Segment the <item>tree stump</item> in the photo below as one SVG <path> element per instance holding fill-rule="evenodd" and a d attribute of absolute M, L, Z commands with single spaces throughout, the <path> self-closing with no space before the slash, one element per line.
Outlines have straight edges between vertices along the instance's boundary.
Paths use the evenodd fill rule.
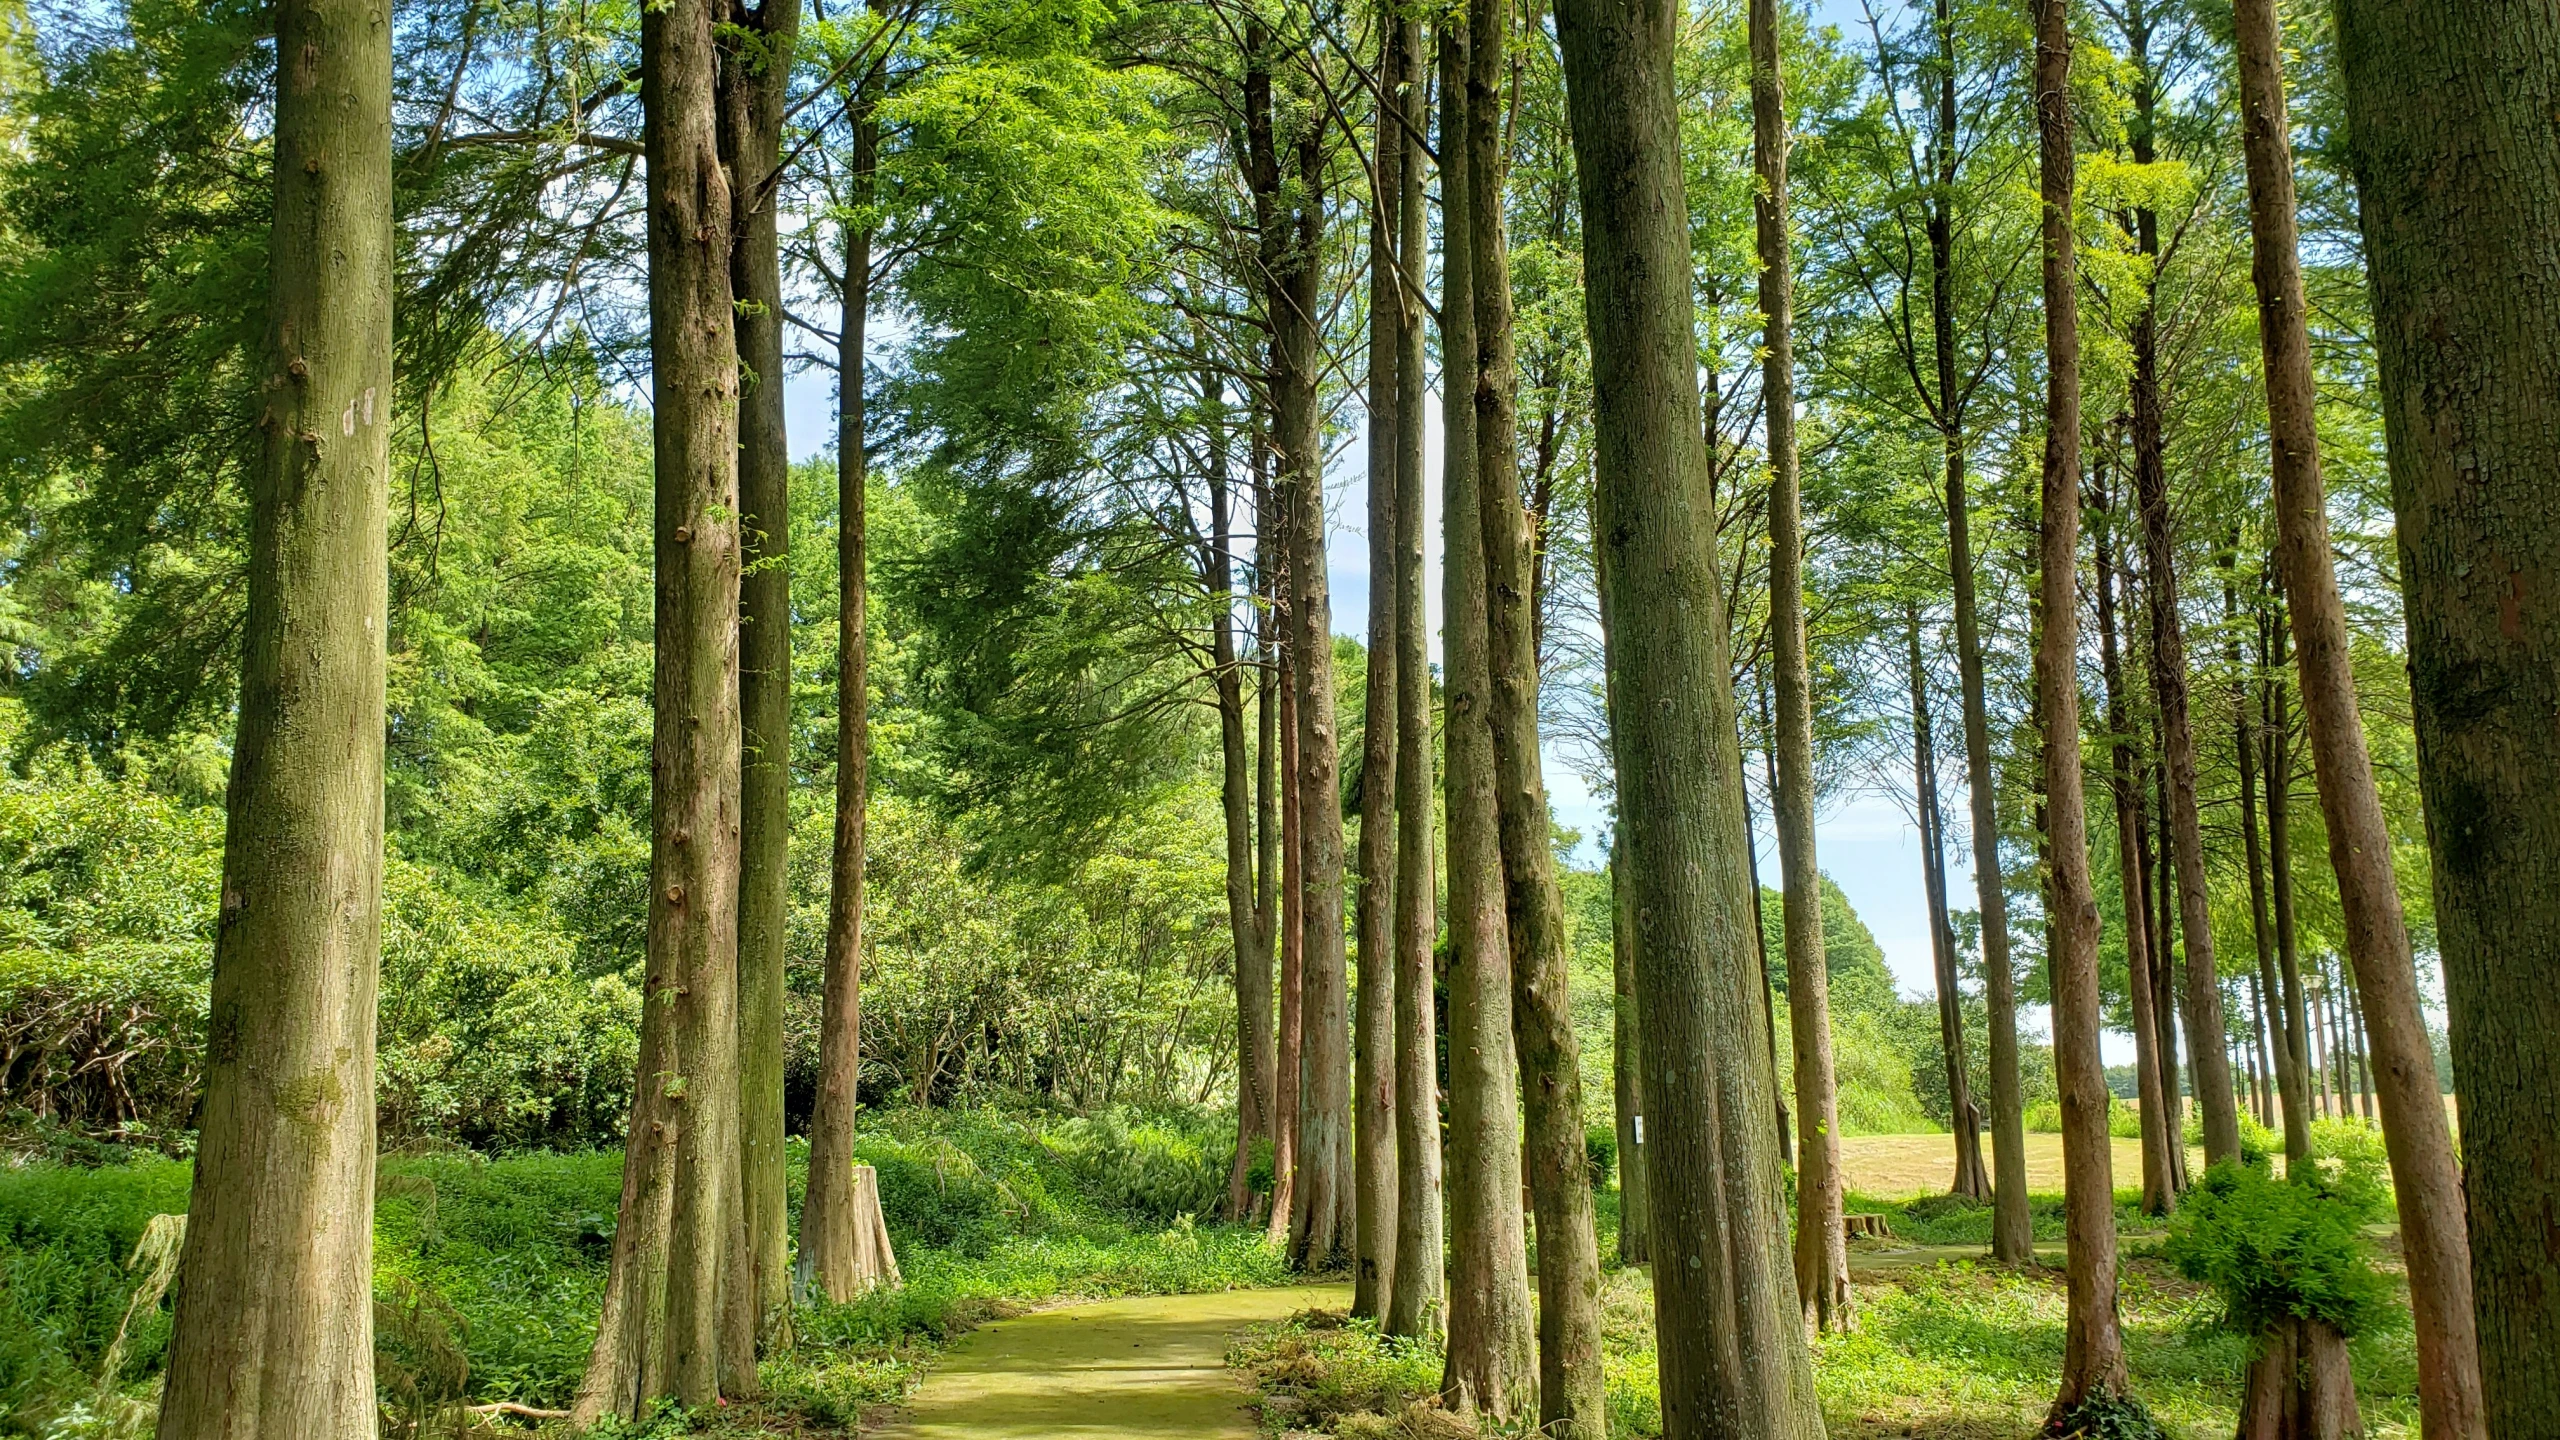
<path fill-rule="evenodd" d="M 862 1290 L 883 1286 L 896 1287 L 903 1283 L 883 1213 L 876 1170 L 865 1163 L 854 1166 L 855 1268 Z"/>
<path fill-rule="evenodd" d="M 2289 1317 L 2260 1332 L 2258 1351 L 2247 1371 L 2238 1440 L 2359 1440 L 2363 1433 L 2345 1339 L 2333 1325 L 2315 1318 Z"/>
<path fill-rule="evenodd" d="M 1851 1213 L 1843 1216 L 1845 1236 L 1851 1238 L 1864 1237 L 1882 1240 L 1894 1238 L 1887 1216 L 1880 1213 Z"/>

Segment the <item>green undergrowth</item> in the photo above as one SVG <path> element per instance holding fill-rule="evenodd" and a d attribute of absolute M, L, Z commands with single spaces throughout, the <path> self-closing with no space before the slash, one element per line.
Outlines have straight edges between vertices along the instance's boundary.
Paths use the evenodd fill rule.
<path fill-rule="evenodd" d="M 1989 1207 L 1939 1196 L 1896 1203 L 1851 1196 L 1850 1211 L 1885 1214 L 1897 1239 L 1852 1246 L 1855 1330 L 1816 1341 L 1815 1386 L 1833 1440 L 2024 1440 L 2045 1422 L 2062 1364 L 2067 1304 L 2062 1271 L 2050 1265 L 2014 1272 L 1953 1251 L 1988 1248 Z M 2167 1436 L 2201 1440 L 2234 1431 L 2250 1342 L 2227 1322 L 2227 1302 L 2210 1287 L 2182 1277 L 2162 1254 L 2169 1223 L 2140 1214 L 2136 1191 L 2118 1194 L 2122 1264 L 2120 1300 L 2134 1396 Z M 1263 1387 L 1268 1425 L 1354 1437 L 1473 1435 L 1430 1401 L 1440 1379 L 1438 1358 L 1382 1338 L 1366 1323 L 1312 1313 L 1250 1333 L 1230 1356 Z M 1599 1196 L 1604 1263 L 1603 1354 L 1612 1437 L 1649 1437 L 1661 1434 L 1651 1287 L 1645 1271 L 1615 1263 L 1616 1194 Z M 2405 1325 L 2360 1331 L 2349 1341 L 2367 1433 L 2380 1437 L 2416 1434 L 2416 1372 L 2412 1338 Z M 2038 1239 L 2060 1240 L 2059 1196 L 2033 1197 Z M 2406 1307 L 2396 1274 L 2393 1302 Z"/>
<path fill-rule="evenodd" d="M 1179 1115 L 1074 1117 L 983 1111 L 868 1115 L 857 1154 L 879 1170 L 883 1205 L 907 1283 L 841 1307 L 820 1303 L 799 1312 L 797 1348 L 766 1363 L 767 1402 L 733 1418 L 770 1427 L 847 1427 L 864 1406 L 897 1399 L 943 1343 L 990 1316 L 1062 1299 L 1202 1291 L 1282 1283 L 1286 1267 L 1257 1231 L 1195 1222 L 1222 1193 L 1228 1140 L 1213 1120 Z M 613 1238 L 621 1163 L 615 1151 L 487 1157 L 454 1149 L 385 1155 L 378 1172 L 375 1286 L 384 1316 L 382 1378 L 459 1359 L 462 1398 L 559 1409 L 569 1401 L 592 1340 Z M 152 1159 L 88 1168 L 39 1161 L 0 1170 L 0 1435 L 103 1435 L 98 1379 L 138 1280 L 125 1266 L 152 1215 L 184 1211 L 191 1173 L 185 1161 Z M 110 1401 L 146 1401 L 154 1394 L 170 1321 L 165 1304 L 136 1312 Z M 805 1146 L 790 1145 L 794 1221 L 805 1178 Z M 688 1433 L 669 1420 L 650 1433 Z"/>

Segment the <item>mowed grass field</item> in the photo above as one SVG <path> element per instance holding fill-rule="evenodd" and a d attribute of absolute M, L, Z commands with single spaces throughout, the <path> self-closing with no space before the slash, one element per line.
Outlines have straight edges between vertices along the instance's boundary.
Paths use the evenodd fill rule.
<path fill-rule="evenodd" d="M 1947 1191 L 1953 1177 L 1954 1143 L 1951 1134 L 1842 1137 L 1843 1186 L 1851 1193 L 1895 1201 Z M 2029 1132 L 2025 1137 L 2029 1193 L 2058 1194 L 2063 1190 L 2063 1161 L 2060 1135 Z M 2118 1137 L 2113 1142 L 2114 1183 L 2117 1189 L 2138 1188 L 2141 1176 L 2140 1141 Z M 2199 1175 L 2204 1167 L 2201 1151 L 2190 1150 L 2191 1170 Z M 1991 1140 L 1986 1133 L 1983 1142 L 1985 1163 L 1991 1163 Z"/>

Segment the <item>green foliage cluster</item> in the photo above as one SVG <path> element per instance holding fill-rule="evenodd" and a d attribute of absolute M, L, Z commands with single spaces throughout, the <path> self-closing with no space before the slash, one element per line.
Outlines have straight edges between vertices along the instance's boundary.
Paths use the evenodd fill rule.
<path fill-rule="evenodd" d="M 2211 1287 L 2222 1303 L 2222 1322 L 2237 1333 L 2253 1335 L 2286 1318 L 2318 1319 L 2350 1337 L 2381 1323 L 2394 1311 L 2391 1286 L 2373 1269 L 2362 1230 L 2370 1211 L 2333 1188 L 2324 1174 L 2278 1181 L 2264 1168 L 2227 1161 L 2214 1167 L 2183 1200 L 2164 1248 L 2164 1255 L 2188 1278 Z"/>

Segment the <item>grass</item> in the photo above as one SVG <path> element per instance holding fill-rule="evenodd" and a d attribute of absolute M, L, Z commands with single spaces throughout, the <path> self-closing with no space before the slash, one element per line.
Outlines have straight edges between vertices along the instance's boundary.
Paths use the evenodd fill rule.
<path fill-rule="evenodd" d="M 839 1307 L 821 1303 L 798 1316 L 798 1346 L 763 1366 L 767 1400 L 723 1412 L 720 1429 L 844 1433 L 866 1407 L 898 1399 L 944 1343 L 988 1317 L 1061 1300 L 1266 1286 L 1292 1278 L 1258 1231 L 1196 1224 L 1185 1207 L 1223 1190 L 1225 1139 L 1210 1123 L 975 1112 L 868 1116 L 859 1156 L 876 1167 L 907 1285 Z M 459 1399 L 559 1408 L 569 1401 L 591 1345 L 614 1228 L 621 1159 L 615 1152 L 484 1157 L 451 1152 L 385 1156 L 378 1174 L 376 1292 L 384 1318 L 376 1366 L 390 1389 L 395 1371 L 424 1374 L 466 1366 Z M 98 1416 L 151 1401 L 170 1325 L 165 1305 L 137 1315 L 119 1385 L 99 1394 L 99 1370 L 134 1288 L 124 1263 L 152 1215 L 184 1211 L 191 1172 L 184 1161 L 150 1160 L 92 1168 L 41 1163 L 0 1170 L 0 1435 L 120 1434 Z M 791 1155 L 794 1208 L 803 1183 L 806 1151 L 795 1142 Z M 669 1419 L 645 1433 L 693 1433 Z"/>

